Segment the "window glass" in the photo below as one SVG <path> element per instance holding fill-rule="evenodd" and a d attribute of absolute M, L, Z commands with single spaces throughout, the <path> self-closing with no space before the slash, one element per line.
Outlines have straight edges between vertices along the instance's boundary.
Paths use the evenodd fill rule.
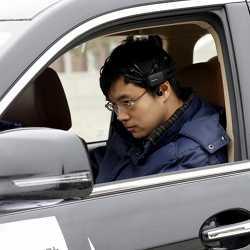
<path fill-rule="evenodd" d="M 217 55 L 217 53 L 215 43 L 213 38 L 211 34 L 207 34 L 199 39 L 196 43 L 194 47 L 193 56 L 193 63 L 197 63 L 204 62 L 208 61 L 208 60 Z"/>
<path fill-rule="evenodd" d="M 91 142 L 107 140 L 108 136 L 111 114 L 112 113 L 104 108 L 105 102 L 105 98 L 102 93 L 99 86 L 99 75 L 100 69 L 106 58 L 110 53 L 112 49 L 118 45 L 126 37 L 122 36 L 114 36 L 112 37 L 103 37 L 92 40 L 77 47 L 69 51 L 54 62 L 50 67 L 56 70 L 61 80 L 68 102 L 71 114 L 72 124 L 72 130 L 80 136 L 87 142 Z"/>

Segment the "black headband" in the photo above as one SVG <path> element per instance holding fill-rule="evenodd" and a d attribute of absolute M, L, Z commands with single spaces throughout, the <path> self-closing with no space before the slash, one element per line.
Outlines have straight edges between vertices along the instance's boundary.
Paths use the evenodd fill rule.
<path fill-rule="evenodd" d="M 145 75 L 138 65 L 134 64 L 132 66 L 128 67 L 128 69 L 126 73 L 125 72 L 124 77 L 128 79 L 132 82 L 139 84 L 145 83 L 146 85 L 150 87 L 154 87 L 158 86 L 167 80 L 174 78 L 175 74 L 175 65 L 173 64 L 169 65 L 167 69 L 161 71 L 155 72 L 157 73 L 150 74 L 147 76 Z"/>
<path fill-rule="evenodd" d="M 158 86 L 167 80 L 168 80 L 172 79 L 175 75 L 175 71 L 171 68 L 168 68 L 168 69 L 152 74 L 149 75 L 146 80 L 147 85 L 151 87 L 155 87 Z"/>

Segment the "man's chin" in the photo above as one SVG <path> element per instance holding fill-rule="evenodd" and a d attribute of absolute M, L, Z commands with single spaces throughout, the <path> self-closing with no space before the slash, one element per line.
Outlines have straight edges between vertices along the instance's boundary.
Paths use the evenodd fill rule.
<path fill-rule="evenodd" d="M 138 131 L 135 131 L 131 132 L 132 136 L 136 139 L 142 139 L 146 137 L 147 136 L 143 133 L 137 132 Z"/>

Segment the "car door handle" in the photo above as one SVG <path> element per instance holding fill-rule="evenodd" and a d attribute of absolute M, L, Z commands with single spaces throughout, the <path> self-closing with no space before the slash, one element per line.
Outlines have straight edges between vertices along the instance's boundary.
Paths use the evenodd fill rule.
<path fill-rule="evenodd" d="M 224 238 L 241 236 L 242 235 L 249 234 L 250 232 L 250 220 L 246 220 L 246 221 L 241 222 L 228 225 L 224 226 L 220 226 L 212 229 L 205 229 L 202 233 L 202 237 L 205 242 L 208 241 L 212 241 L 219 240 Z"/>

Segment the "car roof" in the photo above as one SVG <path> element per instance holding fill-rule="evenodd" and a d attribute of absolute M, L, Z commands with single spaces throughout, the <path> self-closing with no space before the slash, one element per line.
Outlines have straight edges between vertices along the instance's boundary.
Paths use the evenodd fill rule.
<path fill-rule="evenodd" d="M 37 15 L 50 7 L 55 4 L 61 1 L 63 0 L 36 0 L 34 4 L 34 0 L 21 0 L 23 1 L 17 0 L 11 0 L 13 1 L 5 0 L 1 0 L 0 16 L 0 20 L 4 20 L 8 21 L 15 20 L 29 20 L 33 18 Z"/>
<path fill-rule="evenodd" d="M 99 0 L 90 1 L 84 0 L 35 0 L 35 4 L 33 0 L 1 0 L 0 17 L 0 21 L 5 20 L 5 21 L 18 20 L 31 20 L 39 14 L 50 8 L 52 6 L 60 2 L 64 2 L 66 7 L 68 5 L 77 6 L 77 2 L 83 2 L 88 3 L 91 7 L 95 6 L 101 12 L 100 8 L 97 6 L 100 4 Z M 165 1 L 159 0 L 119 0 L 121 1 L 113 0 L 102 0 L 102 4 L 109 6 L 112 10 L 112 8 L 116 9 L 116 7 L 121 7 L 138 6 L 142 4 L 147 4 L 161 2 L 168 2 L 189 1 L 187 0 L 163 0 Z"/>
<path fill-rule="evenodd" d="M 100 12 L 102 11 L 99 7 L 103 6 L 102 5 L 110 7 L 112 9 L 128 7 L 134 7 L 143 4 L 170 2 L 177 2 L 190 1 L 188 0 L 130 0 L 119 0 L 121 1 L 113 0 L 101 0 L 103 1 L 97 0 L 90 1 L 84 0 L 34 0 L 18 0 L 1 0 L 0 16 L 0 20 L 30 20 L 42 12 L 48 9 L 52 6 L 60 2 L 64 2 L 65 6 L 70 5 L 77 6 L 80 1 L 85 4 L 90 5 L 90 8 L 96 8 Z M 240 0 L 238 2 L 242 1 L 244 0 Z"/>

